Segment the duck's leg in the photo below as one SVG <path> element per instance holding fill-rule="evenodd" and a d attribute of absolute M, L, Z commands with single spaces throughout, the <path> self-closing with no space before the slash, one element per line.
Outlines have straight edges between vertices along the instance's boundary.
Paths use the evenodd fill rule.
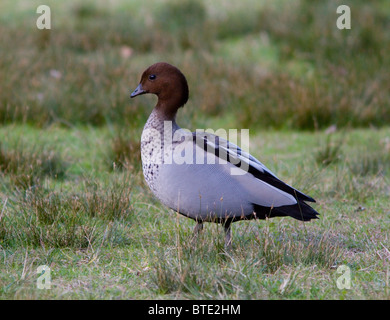
<path fill-rule="evenodd" d="M 196 223 L 193 234 L 193 238 L 192 241 L 193 245 L 197 245 L 196 244 L 198 237 L 198 236 L 200 232 L 203 228 L 203 222 L 201 221 L 197 221 L 197 225 Z"/>
<path fill-rule="evenodd" d="M 224 226 L 225 234 L 225 248 L 226 250 L 230 250 L 232 246 L 232 237 L 231 226 L 231 222 L 232 221 L 228 220 L 222 225 Z"/>

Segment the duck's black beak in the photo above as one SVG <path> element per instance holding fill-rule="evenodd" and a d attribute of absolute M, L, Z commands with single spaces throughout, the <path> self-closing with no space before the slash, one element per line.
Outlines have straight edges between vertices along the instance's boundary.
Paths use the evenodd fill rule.
<path fill-rule="evenodd" d="M 139 95 L 147 93 L 146 91 L 142 89 L 142 87 L 141 83 L 140 83 L 135 90 L 131 93 L 130 97 L 133 98 Z"/>

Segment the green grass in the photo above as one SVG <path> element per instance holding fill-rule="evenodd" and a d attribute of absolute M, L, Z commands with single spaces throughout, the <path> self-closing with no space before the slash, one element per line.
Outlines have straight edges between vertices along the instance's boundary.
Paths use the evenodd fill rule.
<path fill-rule="evenodd" d="M 389 185 L 388 162 L 384 162 L 382 149 L 388 147 L 389 130 L 351 130 L 333 134 L 344 139 L 342 161 L 333 162 L 326 166 L 317 163 L 315 151 L 327 148 L 326 132 L 260 132 L 251 137 L 250 151 L 262 160 L 283 179 L 318 199 L 316 209 L 321 213 L 320 220 L 305 224 L 288 218 L 257 221 L 238 222 L 233 225 L 233 251 L 225 252 L 223 245 L 223 229 L 215 224 L 206 224 L 195 248 L 191 243 L 194 222 L 166 209 L 153 198 L 143 183 L 139 168 L 125 170 L 108 167 L 104 154 L 109 154 L 115 141 L 108 139 L 113 135 L 102 128 L 98 130 L 79 129 L 79 139 L 88 141 L 90 148 L 82 148 L 71 140 L 74 129 L 50 128 L 51 138 L 63 141 L 57 155 L 65 151 L 72 155 L 65 176 L 60 180 L 48 175 L 40 184 L 23 191 L 17 188 L 8 180 L 13 173 L 3 173 L 0 210 L 1 286 L 0 296 L 4 299 L 111 299 L 124 298 L 256 299 L 388 299 L 389 235 Z M 22 132 L 28 131 L 38 149 L 45 148 L 45 143 L 38 140 L 43 130 L 15 126 L 1 128 L 0 136 L 10 142 Z M 370 149 L 378 152 L 369 157 L 386 170 L 364 169 L 356 174 L 358 159 L 362 155 L 361 140 L 371 141 Z M 52 285 L 51 290 L 39 290 L 36 286 L 36 267 L 45 264 L 51 267 Z M 350 266 L 352 274 L 352 288 L 341 290 L 336 287 L 337 269 L 341 265 Z M 91 152 L 98 144 L 101 156 Z M 89 162 L 95 163 L 95 168 L 88 166 Z"/>
<path fill-rule="evenodd" d="M 1 47 L 0 80 L 2 90 L 0 108 L 0 123 L 19 122 L 41 127 L 54 123 L 104 125 L 115 123 L 140 127 L 149 114 L 142 99 L 129 103 L 128 94 L 137 85 L 141 72 L 151 63 L 164 60 L 176 65 L 187 75 L 190 85 L 191 99 L 185 114 L 186 119 L 191 118 L 198 126 L 209 118 L 234 117 L 238 126 L 259 129 L 264 127 L 310 129 L 326 128 L 331 125 L 360 127 L 385 126 L 390 122 L 388 109 L 389 93 L 389 81 L 386 71 L 390 66 L 389 54 L 390 39 L 387 31 L 390 24 L 388 2 L 379 0 L 368 4 L 361 1 L 351 2 L 354 23 L 352 30 L 337 30 L 335 9 L 343 2 L 333 0 L 318 2 L 297 1 L 293 4 L 287 1 L 247 1 L 234 5 L 224 2 L 219 3 L 193 0 L 135 3 L 129 4 L 121 1 L 108 8 L 103 2 L 61 2 L 49 1 L 53 15 L 52 30 L 41 31 L 35 27 L 37 2 L 19 0 L 21 6 L 15 6 L 9 1 L 1 1 L 0 10 L 8 13 L 0 26 L 0 42 L 13 44 Z M 202 115 L 195 115 L 193 109 L 201 111 Z"/>
<path fill-rule="evenodd" d="M 35 26 L 39 1 L 0 1 L 0 24 L 0 193 L 0 299 L 389 299 L 390 227 L 390 147 L 389 78 L 387 73 L 390 68 L 389 1 L 265 1 L 249 0 L 236 2 L 217 0 L 116 1 L 108 7 L 105 1 L 47 1 L 52 11 L 52 31 L 40 31 Z M 141 170 L 139 144 L 142 128 L 155 102 L 154 96 L 129 100 L 129 94 L 137 85 L 142 71 L 155 61 L 166 61 L 178 66 L 187 77 L 190 87 L 190 101 L 179 113 L 177 120 L 181 126 L 191 129 L 250 128 L 250 152 L 262 161 L 283 180 L 317 199 L 315 207 L 321 214 L 319 220 L 304 223 L 287 218 L 239 222 L 233 225 L 233 250 L 225 252 L 222 226 L 206 224 L 195 247 L 191 244 L 194 222 L 165 208 L 151 194 L 144 182 Z M 336 29 L 336 7 L 341 4 L 351 5 L 352 30 Z M 48 290 L 37 289 L 37 267 L 46 264 L 51 268 L 52 287 Z M 337 289 L 338 266 L 347 265 L 351 271 L 351 289 Z"/>

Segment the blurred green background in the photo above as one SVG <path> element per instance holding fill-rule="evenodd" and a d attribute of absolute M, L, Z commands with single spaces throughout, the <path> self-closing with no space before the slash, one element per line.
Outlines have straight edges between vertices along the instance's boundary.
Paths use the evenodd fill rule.
<path fill-rule="evenodd" d="M 207 1 L 196 0 L 96 1 L 48 1 L 52 15 L 52 30 L 38 30 L 36 26 L 38 1 L 16 1 L 2 0 L 0 6 L 1 13 L 0 28 L 0 123 L 28 123 L 42 128 L 53 123 L 103 125 L 115 123 L 142 127 L 150 111 L 149 100 L 141 99 L 129 100 L 129 93 L 137 84 L 143 70 L 156 61 L 166 61 L 179 67 L 188 78 L 191 92 L 190 101 L 181 116 L 185 124 L 202 127 L 214 118 L 220 125 L 253 129 L 261 128 L 320 129 L 332 125 L 354 127 L 381 126 L 389 125 L 390 65 L 390 3 L 384 0 L 366 1 L 266 1 L 250 0 L 234 2 L 225 0 Z M 342 4 L 350 5 L 352 13 L 352 29 L 340 30 L 336 27 L 337 7 Z"/>

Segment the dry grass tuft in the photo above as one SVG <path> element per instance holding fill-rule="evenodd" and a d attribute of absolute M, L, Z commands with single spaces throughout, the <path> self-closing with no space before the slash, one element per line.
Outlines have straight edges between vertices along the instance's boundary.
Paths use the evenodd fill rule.
<path fill-rule="evenodd" d="M 9 178 L 12 184 L 18 188 L 27 189 L 36 185 L 40 184 L 42 178 L 49 177 L 56 179 L 63 179 L 66 173 L 67 165 L 63 160 L 59 154 L 52 150 L 33 148 L 26 148 L 22 145 L 20 145 L 15 148 L 6 148 L 0 141 L 0 173 Z"/>

